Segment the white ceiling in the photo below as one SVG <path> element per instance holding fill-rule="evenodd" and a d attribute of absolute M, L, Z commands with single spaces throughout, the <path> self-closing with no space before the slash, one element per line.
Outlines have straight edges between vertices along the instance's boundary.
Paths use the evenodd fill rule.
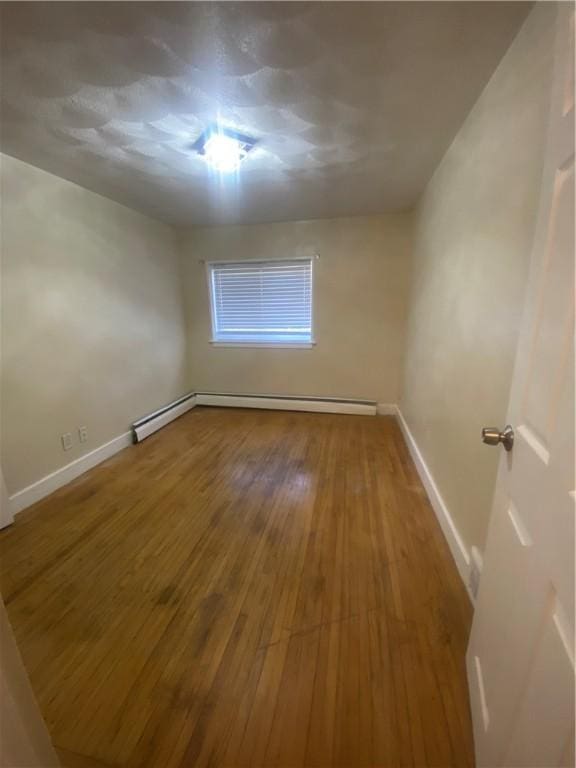
<path fill-rule="evenodd" d="M 353 215 L 411 208 L 512 39 L 530 6 L 524 2 L 65 2 L 5 2 L 1 4 L 2 93 L 0 146 L 1 150 L 172 224 L 194 225 L 233 221 L 254 222 Z M 216 120 L 259 139 L 258 147 L 245 160 L 237 177 L 218 178 L 189 147 L 206 127 Z"/>

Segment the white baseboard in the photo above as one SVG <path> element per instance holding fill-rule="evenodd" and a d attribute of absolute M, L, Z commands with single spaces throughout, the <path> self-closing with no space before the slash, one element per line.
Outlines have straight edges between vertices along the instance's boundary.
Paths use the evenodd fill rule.
<path fill-rule="evenodd" d="M 399 408 L 397 408 L 397 417 L 406 443 L 445 537 L 463 582 L 472 600 L 474 599 L 470 589 L 470 569 L 471 565 L 470 556 L 436 484 L 433 477 Z"/>
<path fill-rule="evenodd" d="M 391 403 L 377 403 L 377 414 L 380 415 L 392 416 L 396 416 L 398 412 L 398 405 Z"/>
<path fill-rule="evenodd" d="M 169 423 L 190 410 L 195 407 L 197 403 L 197 399 L 196 395 L 186 396 L 186 399 L 165 411 L 161 410 L 157 416 L 153 414 L 143 423 L 137 423 L 132 427 L 138 443 L 143 440 Z"/>
<path fill-rule="evenodd" d="M 376 403 L 369 401 L 360 401 L 329 399 L 279 397 L 252 395 L 241 395 L 206 393 L 196 393 L 196 401 L 198 405 L 225 407 L 248 408 L 329 413 L 368 415 L 376 415 Z"/>
<path fill-rule="evenodd" d="M 126 432 L 44 477 L 9 497 L 9 511 L 14 515 L 35 503 L 78 477 L 85 472 L 104 461 L 116 453 L 132 444 L 132 432 Z"/>

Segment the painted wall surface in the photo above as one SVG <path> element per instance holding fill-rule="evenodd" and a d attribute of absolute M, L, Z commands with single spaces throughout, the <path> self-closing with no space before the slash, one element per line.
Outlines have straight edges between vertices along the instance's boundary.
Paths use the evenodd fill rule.
<path fill-rule="evenodd" d="M 414 271 L 405 371 L 402 411 L 466 545 L 483 548 L 490 514 L 499 452 L 480 443 L 482 425 L 504 426 L 541 179 L 551 71 L 554 4 L 536 5 L 469 115 L 427 187 L 417 211 Z"/>
<path fill-rule="evenodd" d="M 260 225 L 194 229 L 180 238 L 186 302 L 190 381 L 198 391 L 364 398 L 385 402 L 397 402 L 400 389 L 411 265 L 412 214 L 392 214 L 380 216 L 305 221 Z M 204 260 L 231 260 L 276 258 L 312 255 L 321 255 L 314 263 L 314 336 L 317 344 L 311 349 L 233 348 L 212 346 L 209 298 Z"/>
<path fill-rule="evenodd" d="M 133 420 L 185 393 L 185 351 L 182 295 L 173 235 L 168 227 L 87 190 L 7 156 L 1 157 L 2 223 L 2 279 L 1 458 L 7 489 L 12 494 L 126 431 Z M 59 435 L 72 432 L 74 449 L 63 452 Z M 80 445 L 76 428 L 87 426 L 89 441 Z"/>

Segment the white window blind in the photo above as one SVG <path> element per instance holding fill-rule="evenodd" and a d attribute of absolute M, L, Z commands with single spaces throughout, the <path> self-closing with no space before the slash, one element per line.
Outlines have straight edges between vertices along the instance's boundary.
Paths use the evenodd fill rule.
<path fill-rule="evenodd" d="M 235 343 L 294 344 L 312 344 L 312 259 L 248 262 L 229 262 L 208 264 L 211 298 L 213 341 Z"/>

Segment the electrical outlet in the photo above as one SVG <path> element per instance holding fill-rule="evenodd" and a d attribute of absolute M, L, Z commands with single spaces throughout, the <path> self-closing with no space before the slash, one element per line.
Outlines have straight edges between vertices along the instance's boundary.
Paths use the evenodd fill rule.
<path fill-rule="evenodd" d="M 67 451 L 71 449 L 73 445 L 72 438 L 72 434 L 70 433 L 65 433 L 61 435 L 61 439 L 63 450 Z"/>
<path fill-rule="evenodd" d="M 80 426 L 78 429 L 79 440 L 81 444 L 87 442 L 88 438 L 88 434 L 87 427 L 85 426 Z"/>

